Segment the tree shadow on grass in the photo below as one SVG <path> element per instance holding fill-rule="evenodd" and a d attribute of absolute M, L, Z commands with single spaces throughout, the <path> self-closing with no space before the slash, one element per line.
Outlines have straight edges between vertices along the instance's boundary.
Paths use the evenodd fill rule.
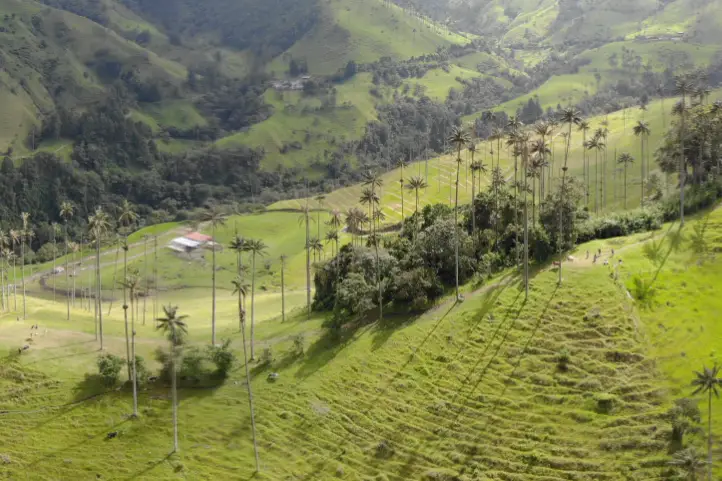
<path fill-rule="evenodd" d="M 74 449 L 87 444 L 92 440 L 96 440 L 101 437 L 107 437 L 108 433 L 118 430 L 116 429 L 129 421 L 125 419 L 92 435 L 84 437 L 81 441 L 57 450 L 42 453 L 33 461 L 27 465 L 27 468 L 31 468 L 45 462 L 50 462 L 52 463 L 57 462 L 57 458 L 61 455 Z"/>
<path fill-rule="evenodd" d="M 138 471 L 123 479 L 123 481 L 130 481 L 142 478 L 164 462 L 168 462 L 173 454 L 174 453 L 170 453 L 155 461 L 151 462 L 143 469 Z"/>
<path fill-rule="evenodd" d="M 334 359 L 340 353 L 348 347 L 353 340 L 365 332 L 371 326 L 365 325 L 357 329 L 327 329 L 322 336 L 311 345 L 306 352 L 303 363 L 295 375 L 301 382 L 309 377 Z"/>

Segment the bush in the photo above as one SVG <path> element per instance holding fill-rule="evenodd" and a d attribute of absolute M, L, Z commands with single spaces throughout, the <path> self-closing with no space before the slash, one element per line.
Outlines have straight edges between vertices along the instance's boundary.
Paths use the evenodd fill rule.
<path fill-rule="evenodd" d="M 296 356 L 302 356 L 304 353 L 304 345 L 305 341 L 304 336 L 302 333 L 293 337 L 293 352 L 294 352 Z"/>
<path fill-rule="evenodd" d="M 604 414 L 608 414 L 612 412 L 615 407 L 617 403 L 617 398 L 613 394 L 605 393 L 599 393 L 595 397 L 597 412 Z"/>
<path fill-rule="evenodd" d="M 137 383 L 140 386 L 146 384 L 150 376 L 150 372 L 148 369 L 144 359 L 142 356 L 136 355 L 135 358 L 135 368 Z"/>
<path fill-rule="evenodd" d="M 98 357 L 97 361 L 98 371 L 104 385 L 108 387 L 111 387 L 117 384 L 119 380 L 121 370 L 125 364 L 125 360 L 119 357 L 109 353 L 107 353 Z"/>
<path fill-rule="evenodd" d="M 636 233 L 656 230 L 662 227 L 663 219 L 662 211 L 656 207 L 646 209 L 640 209 L 632 211 L 614 214 L 604 217 L 591 219 L 581 224 L 577 236 L 577 242 L 582 243 L 597 239 L 605 239 L 629 235 Z"/>
<path fill-rule="evenodd" d="M 181 380 L 190 382 L 194 384 L 200 383 L 203 378 L 207 376 L 207 372 L 204 368 L 204 362 L 206 358 L 201 350 L 196 347 L 191 347 L 186 350 L 182 358 L 180 368 L 179 375 Z"/>
<path fill-rule="evenodd" d="M 564 347 L 559 353 L 557 357 L 557 366 L 560 371 L 568 371 L 568 365 L 570 361 L 570 355 L 569 351 Z"/>
<path fill-rule="evenodd" d="M 235 356 L 230 349 L 230 340 L 225 340 L 221 346 L 208 346 L 208 356 L 211 362 L 215 365 L 216 369 L 215 374 L 221 378 L 226 378 L 230 370 L 233 366 L 236 360 Z"/>
<path fill-rule="evenodd" d="M 272 350 L 269 346 L 263 349 L 263 350 L 259 360 L 261 366 L 268 366 L 272 363 L 274 359 L 273 355 Z"/>

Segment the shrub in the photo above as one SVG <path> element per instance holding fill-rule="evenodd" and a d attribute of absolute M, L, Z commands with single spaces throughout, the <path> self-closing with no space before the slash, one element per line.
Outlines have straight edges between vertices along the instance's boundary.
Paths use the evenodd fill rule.
<path fill-rule="evenodd" d="M 182 358 L 179 373 L 180 378 L 185 381 L 189 381 L 192 383 L 198 383 L 207 375 L 203 365 L 204 363 L 205 357 L 200 349 L 196 347 L 191 347 L 186 350 Z"/>
<path fill-rule="evenodd" d="M 148 380 L 150 376 L 150 372 L 148 369 L 144 359 L 142 356 L 136 355 L 135 358 L 135 369 L 137 381 L 138 385 L 144 385 Z"/>
<path fill-rule="evenodd" d="M 235 356 L 230 349 L 230 340 L 226 340 L 219 346 L 209 346 L 208 351 L 209 358 L 216 368 L 215 374 L 221 378 L 226 378 L 229 372 L 236 360 Z"/>
<path fill-rule="evenodd" d="M 269 346 L 263 349 L 263 350 L 260 357 L 260 365 L 262 366 L 266 366 L 270 365 L 273 361 L 274 359 L 273 355 L 272 350 Z"/>
<path fill-rule="evenodd" d="M 119 380 L 120 372 L 125 364 L 125 360 L 119 357 L 109 353 L 107 353 L 98 357 L 97 361 L 98 371 L 104 385 L 110 387 L 114 386 Z"/>
<path fill-rule="evenodd" d="M 570 355 L 569 351 L 564 347 L 559 353 L 557 357 L 557 366 L 560 371 L 568 371 L 568 365 L 570 361 Z"/>
<path fill-rule="evenodd" d="M 296 356 L 302 356 L 304 353 L 304 345 L 305 341 L 304 336 L 301 332 L 293 337 L 293 350 Z"/>
<path fill-rule="evenodd" d="M 615 407 L 617 403 L 617 398 L 613 394 L 605 393 L 600 393 L 595 396 L 597 412 L 604 414 L 608 414 L 612 412 Z"/>

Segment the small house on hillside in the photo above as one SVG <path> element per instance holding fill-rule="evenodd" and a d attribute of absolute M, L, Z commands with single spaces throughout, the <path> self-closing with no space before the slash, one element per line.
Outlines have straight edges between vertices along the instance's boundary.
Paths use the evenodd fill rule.
<path fill-rule="evenodd" d="M 190 254 L 200 248 L 211 249 L 218 249 L 220 245 L 213 241 L 213 237 L 197 232 L 192 232 L 184 236 L 175 238 L 169 242 L 168 248 L 174 251 L 187 254 Z"/>

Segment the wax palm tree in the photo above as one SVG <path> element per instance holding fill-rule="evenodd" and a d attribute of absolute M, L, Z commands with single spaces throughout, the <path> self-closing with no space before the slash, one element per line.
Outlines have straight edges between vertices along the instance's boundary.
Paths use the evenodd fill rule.
<path fill-rule="evenodd" d="M 708 443 L 707 452 L 708 458 L 707 462 L 708 476 L 708 481 L 712 481 L 712 397 L 714 393 L 715 398 L 719 398 L 719 388 L 722 381 L 719 377 L 720 369 L 716 364 L 713 368 L 708 368 L 703 366 L 703 370 L 694 372 L 696 377 L 692 382 L 692 386 L 696 387 L 692 395 L 702 394 L 708 394 L 708 422 L 707 439 Z"/>
<path fill-rule="evenodd" d="M 285 264 L 288 257 L 284 254 L 280 256 L 281 270 L 281 278 L 282 310 L 282 322 L 285 322 L 286 317 L 285 314 Z"/>
<path fill-rule="evenodd" d="M 627 209 L 627 169 L 628 165 L 634 162 L 634 158 L 627 152 L 623 152 L 618 158 L 618 163 L 623 164 L 624 174 L 624 208 Z"/>
<path fill-rule="evenodd" d="M 379 198 L 376 194 L 376 188 L 380 189 L 383 185 L 383 181 L 377 173 L 373 171 L 368 171 L 364 174 L 363 181 L 363 185 L 371 192 L 370 196 L 363 195 L 362 198 L 367 197 L 370 208 L 369 220 L 372 225 L 372 233 L 374 241 L 375 253 L 375 260 L 376 282 L 378 290 L 379 312 L 379 321 L 383 322 L 383 289 L 380 278 L 380 261 L 378 247 L 378 243 L 376 237 L 375 218 L 374 213 L 379 203 Z"/>
<path fill-rule="evenodd" d="M 472 179 L 472 203 L 471 207 L 472 227 L 472 236 L 475 240 L 476 224 L 476 216 L 475 211 L 476 197 L 476 193 L 475 189 L 477 176 L 479 178 L 479 182 L 481 185 L 481 180 L 480 178 L 481 174 L 487 172 L 486 166 L 480 161 L 472 161 L 471 165 Z"/>
<path fill-rule="evenodd" d="M 127 252 L 127 241 L 131 230 L 131 226 L 136 223 L 138 216 L 134 209 L 133 205 L 126 199 L 120 204 L 118 221 L 120 233 L 124 236 L 125 242 L 125 246 L 124 248 Z M 126 254 L 123 269 L 123 277 L 127 276 L 127 256 Z M 112 308 L 114 289 L 111 295 L 111 299 L 108 314 L 109 316 Z M 117 244 L 123 249 L 122 241 Z M 117 265 L 118 256 L 116 252 L 116 258 L 115 265 Z M 114 270 L 114 274 L 113 278 L 115 279 L 115 267 Z"/>
<path fill-rule="evenodd" d="M 686 178 L 685 140 L 686 134 L 686 97 L 694 90 L 694 84 L 689 77 L 685 76 L 680 76 L 675 79 L 675 94 L 680 95 L 681 99 L 679 103 L 675 108 L 675 113 L 680 116 L 680 129 L 679 133 L 680 147 L 680 164 L 679 168 L 680 176 L 679 182 L 680 186 L 680 228 L 684 226 L 684 198 Z"/>
<path fill-rule="evenodd" d="M 56 300 L 56 261 L 58 256 L 57 245 L 57 236 L 59 228 L 57 223 L 53 222 L 51 225 L 51 229 L 53 248 L 53 297 L 54 303 Z"/>
<path fill-rule="evenodd" d="M 644 207 L 645 189 L 645 142 L 648 138 L 651 132 L 648 122 L 643 120 L 639 120 L 633 129 L 634 135 L 640 138 L 641 160 L 640 159 L 641 169 L 641 206 Z"/>
<path fill-rule="evenodd" d="M 9 310 L 9 256 L 10 252 L 8 248 L 9 244 L 9 238 L 4 230 L 0 230 L 0 256 L 1 257 L 4 265 L 0 265 L 0 302 L 3 310 Z M 7 303 L 6 300 L 6 290 L 5 275 L 7 272 L 8 282 Z"/>
<path fill-rule="evenodd" d="M 26 319 L 25 274 L 25 239 L 29 237 L 29 222 L 30 214 L 26 212 L 21 213 L 22 229 L 20 233 L 21 253 L 21 271 L 22 285 L 23 307 L 23 319 Z"/>
<path fill-rule="evenodd" d="M 352 237 L 352 243 L 355 243 L 356 234 L 360 226 L 360 216 L 363 212 L 356 207 L 353 207 L 348 209 L 345 215 L 345 223 L 347 227 L 347 231 L 351 233 Z"/>
<path fill-rule="evenodd" d="M 321 255 L 323 251 L 323 245 L 320 239 L 314 237 L 310 241 L 310 248 L 313 254 L 314 262 L 321 261 Z"/>
<path fill-rule="evenodd" d="M 228 248 L 236 253 L 236 262 L 237 266 L 236 269 L 238 275 L 241 269 L 242 261 L 242 255 L 247 249 L 247 241 L 240 236 L 236 235 L 229 244 Z"/>
<path fill-rule="evenodd" d="M 467 149 L 469 156 L 468 162 L 466 164 L 466 168 L 467 166 L 466 172 L 465 185 L 468 191 L 468 173 L 472 164 L 476 161 L 474 160 L 477 149 L 473 139 L 472 140 L 467 147 Z M 472 184 L 474 179 L 472 173 Z M 475 187 L 472 185 L 472 191 Z"/>
<path fill-rule="evenodd" d="M 418 216 L 419 199 L 419 191 L 422 189 L 426 189 L 428 186 L 424 180 L 424 179 L 419 176 L 413 176 L 409 181 L 406 187 L 409 190 L 415 192 L 415 210 L 414 212 L 415 216 Z"/>
<path fill-rule="evenodd" d="M 333 209 L 330 214 L 329 220 L 325 223 L 328 225 L 334 230 L 339 230 L 343 223 L 343 216 L 340 210 L 337 209 Z"/>
<path fill-rule="evenodd" d="M 250 331 L 251 335 L 250 338 L 251 344 L 251 355 L 250 359 L 252 362 L 255 358 L 255 354 L 254 342 L 255 338 L 254 334 L 255 322 L 255 288 L 256 266 L 256 257 L 265 257 L 268 246 L 260 239 L 258 240 L 249 240 L 247 243 L 247 249 L 251 254 L 251 327 Z"/>
<path fill-rule="evenodd" d="M 126 276 L 121 283 L 123 290 L 123 301 L 124 321 L 126 344 L 127 361 L 129 373 L 129 379 L 132 383 L 133 389 L 133 414 L 136 418 L 138 414 L 137 382 L 136 367 L 135 344 L 135 338 L 136 334 L 134 321 L 132 324 L 129 336 L 128 313 L 128 293 L 130 294 L 131 312 L 134 299 L 140 285 L 140 279 L 136 271 L 131 271 L 130 273 L 126 272 Z M 123 240 L 123 245 L 127 247 L 127 243 Z M 123 252 L 127 253 L 127 248 Z"/>
<path fill-rule="evenodd" d="M 589 204 L 589 179 L 590 181 L 589 160 L 586 151 L 588 149 L 583 149 L 584 180 L 586 195 L 586 199 L 587 207 Z M 578 131 L 582 131 L 583 137 L 582 146 L 586 145 L 587 141 L 587 132 L 591 129 L 590 123 L 586 120 L 581 120 L 577 127 Z"/>
<path fill-rule="evenodd" d="M 468 133 L 461 127 L 455 127 L 449 139 L 449 142 L 457 146 L 457 162 L 455 202 L 454 216 L 455 224 L 455 273 L 456 293 L 457 301 L 461 300 L 459 285 L 459 258 L 460 236 L 458 220 L 458 199 L 460 172 L 462 160 L 461 155 L 461 150 L 463 146 L 469 143 L 470 137 Z"/>
<path fill-rule="evenodd" d="M 217 228 L 225 225 L 225 214 L 218 205 L 212 205 L 204 211 L 200 218 L 201 222 L 209 223 L 212 231 L 212 239 L 214 243 L 212 246 L 212 320 L 212 339 L 211 345 L 216 346 L 216 244 L 216 232 Z"/>
<path fill-rule="evenodd" d="M 337 231 L 329 230 L 331 231 L 326 232 L 324 240 L 326 244 L 331 244 L 332 250 L 332 256 L 338 255 L 338 245 L 339 237 Z"/>
<path fill-rule="evenodd" d="M 321 211 L 323 208 L 323 204 L 326 197 L 322 194 L 320 194 L 315 197 L 315 199 L 318 205 L 317 212 L 317 220 L 316 218 L 318 232 L 317 230 L 317 237 L 321 238 L 320 237 L 320 230 L 321 226 L 320 217 Z"/>
<path fill-rule="evenodd" d="M 601 137 L 595 135 L 592 139 L 588 140 L 585 146 L 586 150 L 594 150 L 595 154 L 595 212 L 598 213 L 599 209 L 599 205 L 600 201 L 599 196 L 600 189 L 599 188 L 599 174 L 598 170 L 599 158 L 599 152 L 603 149 L 604 145 Z"/>
<path fill-rule="evenodd" d="M 102 289 L 100 267 L 100 249 L 101 243 L 110 228 L 110 224 L 108 216 L 101 207 L 97 207 L 95 213 L 89 219 L 88 225 L 90 233 L 96 244 L 96 288 L 98 316 L 98 323 L 100 339 L 100 350 L 104 350 L 103 322 L 102 307 Z"/>
<path fill-rule="evenodd" d="M 310 319 L 311 309 L 311 278 L 310 271 L 311 273 L 310 248 L 310 224 L 313 220 L 311 217 L 311 213 L 307 199 L 305 204 L 301 209 L 301 215 L 299 218 L 299 224 L 305 225 L 305 240 L 306 262 L 306 277 L 307 311 L 307 318 Z"/>
<path fill-rule="evenodd" d="M 11 241 L 12 252 L 16 254 L 16 244 L 21 243 L 22 239 L 22 230 L 11 229 L 9 232 L 10 241 Z M 13 285 L 14 309 L 17 313 L 18 308 L 17 305 L 17 294 L 16 281 L 17 283 L 16 271 L 17 255 L 13 260 Z"/>
<path fill-rule="evenodd" d="M 572 135 L 572 125 L 578 125 L 582 122 L 581 114 L 575 107 L 568 107 L 561 112 L 560 119 L 561 123 L 564 123 L 568 124 L 568 129 L 565 148 L 564 163 L 562 170 L 562 193 L 566 192 L 566 175 L 568 168 L 568 161 L 569 151 Z M 562 209 L 559 209 L 558 218 L 559 216 L 559 237 L 560 235 L 558 250 L 559 248 L 559 283 L 562 283 L 562 265 L 563 261 L 562 257 L 563 237 L 563 218 Z"/>
<path fill-rule="evenodd" d="M 68 225 L 74 214 L 74 209 L 72 204 L 67 201 L 62 201 L 60 208 L 60 216 L 63 220 L 65 245 L 65 279 L 67 291 L 66 297 L 67 309 L 67 320 L 70 320 L 70 304 L 69 277 L 68 255 L 69 248 Z"/>
<path fill-rule="evenodd" d="M 404 176 L 404 172 L 405 160 L 401 159 L 398 163 L 400 170 L 400 177 L 399 181 L 400 185 L 401 205 L 401 211 L 402 223 L 404 219 L 404 183 L 405 181 Z"/>
<path fill-rule="evenodd" d="M 167 334 L 170 342 L 170 366 L 172 386 L 171 385 L 172 397 L 173 427 L 174 433 L 174 448 L 173 452 L 179 452 L 177 410 L 178 412 L 176 369 L 176 349 L 182 342 L 182 336 L 187 333 L 187 326 L 185 319 L 189 316 L 183 315 L 178 315 L 178 310 L 177 306 L 163 306 L 164 316 L 157 319 L 157 329 L 162 331 Z"/>
<path fill-rule="evenodd" d="M 549 163 L 547 160 L 551 154 L 551 149 L 545 138 L 547 136 L 542 136 L 542 137 L 531 142 L 530 149 L 530 153 L 537 157 L 537 165 L 539 169 L 540 185 L 540 200 L 544 197 L 545 190 L 544 173 L 544 169 L 549 168 Z"/>
<path fill-rule="evenodd" d="M 690 447 L 674 454 L 672 460 L 668 463 L 682 471 L 685 481 L 698 481 L 702 475 L 706 464 L 701 455 L 694 447 Z"/>
<path fill-rule="evenodd" d="M 237 276 L 232 282 L 234 289 L 233 294 L 238 296 L 238 312 L 240 328 L 242 335 L 245 371 L 251 421 L 252 437 L 254 447 L 255 463 L 256 472 L 260 472 L 260 465 L 257 441 L 252 388 L 247 349 L 245 322 L 245 310 L 243 309 L 244 299 L 248 291 L 248 284 L 241 276 Z M 282 255 L 282 263 L 284 257 Z"/>

